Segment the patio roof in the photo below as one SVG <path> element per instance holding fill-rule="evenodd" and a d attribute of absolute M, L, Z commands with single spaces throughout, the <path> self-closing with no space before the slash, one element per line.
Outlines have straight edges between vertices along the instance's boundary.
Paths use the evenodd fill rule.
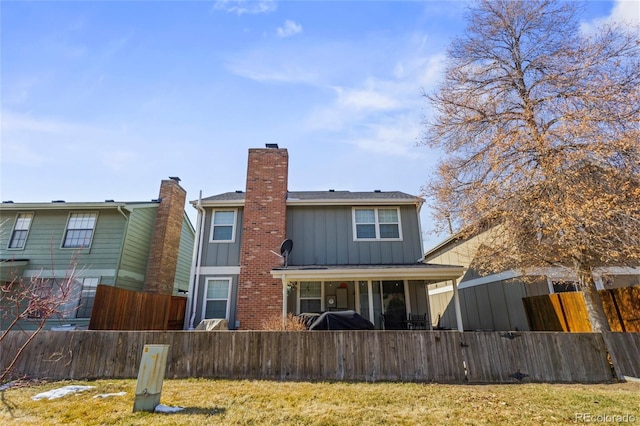
<path fill-rule="evenodd" d="M 349 279 L 360 280 L 404 279 L 415 280 L 444 281 L 455 280 L 464 274 L 464 268 L 460 266 L 419 263 L 413 264 L 394 264 L 350 265 L 293 265 L 271 269 L 271 275 L 284 281 L 309 280 Z"/>

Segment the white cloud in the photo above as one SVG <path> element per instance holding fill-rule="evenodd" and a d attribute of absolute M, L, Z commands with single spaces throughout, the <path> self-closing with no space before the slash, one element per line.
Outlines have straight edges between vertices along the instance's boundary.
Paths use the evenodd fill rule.
<path fill-rule="evenodd" d="M 280 38 L 286 38 L 302 32 L 302 26 L 291 20 L 286 20 L 283 26 L 277 29 L 277 33 Z"/>
<path fill-rule="evenodd" d="M 581 23 L 581 32 L 584 34 L 592 34 L 599 26 L 609 24 L 620 24 L 629 28 L 637 30 L 638 26 L 640 26 L 640 0 L 615 0 L 614 5 L 609 16 L 597 18 L 590 21 Z"/>
<path fill-rule="evenodd" d="M 277 4 L 275 0 L 217 0 L 214 4 L 214 9 L 239 14 L 237 15 L 250 14 L 254 14 L 269 13 L 275 11 L 277 8 Z"/>
<path fill-rule="evenodd" d="M 421 154 L 415 150 L 416 141 L 420 134 L 421 128 L 418 118 L 412 113 L 399 114 L 401 115 L 392 116 L 387 120 L 383 120 L 368 125 L 364 130 L 364 136 L 349 140 L 349 142 L 354 144 L 363 150 L 393 156 L 406 156 L 414 158 Z"/>

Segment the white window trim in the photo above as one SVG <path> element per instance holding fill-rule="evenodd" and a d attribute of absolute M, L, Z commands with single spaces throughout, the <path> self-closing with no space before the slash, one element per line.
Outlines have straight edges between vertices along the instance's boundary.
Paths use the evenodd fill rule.
<path fill-rule="evenodd" d="M 17 212 L 15 217 L 13 227 L 9 236 L 7 243 L 7 250 L 24 250 L 30 231 L 35 216 L 34 212 L 28 211 L 21 212 Z M 29 224 L 22 247 L 10 247 L 14 234 L 16 230 L 16 226 L 20 215 L 31 215 L 31 218 Z"/>
<path fill-rule="evenodd" d="M 228 292 L 226 300 L 226 306 L 225 319 L 228 321 L 230 317 L 230 305 L 232 285 L 232 277 L 207 277 L 205 281 L 205 287 L 203 295 L 202 314 L 202 319 L 211 319 L 206 317 L 206 307 L 207 301 L 212 300 L 225 300 L 220 298 L 210 299 L 206 298 L 209 282 L 212 281 L 228 281 Z M 216 318 L 210 318 L 213 319 L 218 319 Z"/>
<path fill-rule="evenodd" d="M 325 308 L 325 285 L 324 281 L 303 281 L 305 282 L 309 282 L 320 283 L 320 287 L 321 293 L 319 297 L 301 297 L 301 289 L 302 281 L 299 281 L 297 287 L 297 293 L 296 312 L 301 315 L 301 300 L 320 300 L 320 306 L 321 312 L 324 312 Z"/>
<path fill-rule="evenodd" d="M 213 209 L 211 212 L 211 221 L 209 243 L 235 243 L 236 237 L 237 222 L 238 210 L 236 209 Z M 232 227 L 232 236 L 230 240 L 213 240 L 214 233 L 214 229 L 215 225 L 214 226 L 215 213 L 218 211 L 224 212 L 233 211 L 234 215 Z M 227 224 L 223 226 L 228 226 Z"/>
<path fill-rule="evenodd" d="M 361 206 L 352 208 L 352 219 L 353 241 L 361 242 L 372 241 L 402 241 L 403 239 L 401 216 L 400 208 L 391 206 L 379 207 L 370 207 Z M 380 224 L 378 212 L 380 209 L 387 210 L 395 209 L 397 211 L 398 219 L 398 238 L 380 238 Z M 357 238 L 356 210 L 374 210 L 375 220 L 375 228 L 376 238 Z"/>
<path fill-rule="evenodd" d="M 72 211 L 69 212 L 65 227 L 63 232 L 62 239 L 60 245 L 60 249 L 67 250 L 89 250 L 91 249 L 97 226 L 99 216 L 99 212 L 95 211 Z M 67 235 L 69 224 L 71 217 L 75 214 L 91 214 L 95 215 L 95 221 L 94 226 L 92 230 L 91 237 L 87 246 L 81 247 L 65 247 L 65 243 Z"/>

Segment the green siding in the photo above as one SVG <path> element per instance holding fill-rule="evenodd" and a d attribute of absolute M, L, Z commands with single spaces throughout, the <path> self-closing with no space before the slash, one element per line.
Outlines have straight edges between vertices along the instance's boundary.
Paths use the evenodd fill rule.
<path fill-rule="evenodd" d="M 178 260 L 175 278 L 174 289 L 174 294 L 178 294 L 178 289 L 188 291 L 190 279 L 190 272 L 193 254 L 194 243 L 195 237 L 195 233 L 193 228 L 185 217 L 183 222 L 178 256 Z"/>
<path fill-rule="evenodd" d="M 85 271 L 84 276 L 91 276 L 90 270 L 116 270 L 119 258 L 125 224 L 124 218 L 118 211 L 102 210 L 84 210 L 55 210 L 35 211 L 24 249 L 20 250 L 8 250 L 7 245 L 11 233 L 16 212 L 2 211 L 2 219 L 10 217 L 9 223 L 3 225 L 0 234 L 0 246 L 3 258 L 29 259 L 28 270 L 65 270 L 72 264 Z M 91 246 L 87 249 L 67 249 L 61 248 L 64 233 L 70 212 L 88 212 L 97 212 L 98 215 Z"/>
<path fill-rule="evenodd" d="M 157 212 L 157 207 L 153 206 L 132 209 L 127 224 L 127 229 L 122 251 L 122 256 L 120 262 L 119 275 L 116 280 L 116 286 L 136 291 L 142 291 L 144 284 L 150 248 L 153 236 L 154 225 Z"/>

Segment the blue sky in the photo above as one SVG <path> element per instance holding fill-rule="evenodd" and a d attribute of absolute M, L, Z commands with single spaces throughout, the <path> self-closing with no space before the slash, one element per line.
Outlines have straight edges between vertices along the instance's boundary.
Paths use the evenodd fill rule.
<path fill-rule="evenodd" d="M 18 202 L 81 201 L 139 201 L 157 198 L 160 180 L 179 175 L 191 201 L 198 198 L 199 190 L 206 196 L 244 188 L 248 149 L 275 142 L 290 152 L 289 190 L 398 190 L 417 195 L 430 175 L 440 154 L 418 143 L 424 117 L 430 114 L 421 93 L 436 88 L 450 39 L 464 31 L 464 1 L 173 1 L 35 2 L 1 1 L 0 10 L 1 27 L 0 74 L 1 80 L 0 199 Z M 598 21 L 612 19 L 640 20 L 640 1 L 588 1 L 582 23 L 585 32 Z M 422 213 L 424 233 L 433 228 L 427 206 Z M 447 236 L 425 234 L 425 246 L 431 246 Z M 190 205 L 186 210 L 195 218 Z"/>

